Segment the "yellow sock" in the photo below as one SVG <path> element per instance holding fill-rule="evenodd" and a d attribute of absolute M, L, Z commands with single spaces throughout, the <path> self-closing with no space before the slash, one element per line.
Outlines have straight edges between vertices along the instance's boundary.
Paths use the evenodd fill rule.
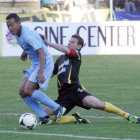
<path fill-rule="evenodd" d="M 76 118 L 73 116 L 62 116 L 59 121 L 55 122 L 54 123 L 55 115 L 51 115 L 50 117 L 52 118 L 53 122 L 51 123 L 56 124 L 63 124 L 67 123 L 76 122 Z"/>
<path fill-rule="evenodd" d="M 117 107 L 108 102 L 105 102 L 106 105 L 104 110 L 108 112 L 116 114 L 121 116 L 125 118 L 126 120 L 130 114 L 125 112 Z"/>

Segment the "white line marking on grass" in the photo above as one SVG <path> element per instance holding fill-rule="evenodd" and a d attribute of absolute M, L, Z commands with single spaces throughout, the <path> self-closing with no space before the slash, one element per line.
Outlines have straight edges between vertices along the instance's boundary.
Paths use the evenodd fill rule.
<path fill-rule="evenodd" d="M 131 139 L 123 138 L 125 139 L 116 138 L 102 137 L 88 136 L 81 136 L 69 134 L 62 134 L 48 133 L 36 133 L 32 132 L 34 133 L 30 132 L 26 132 L 12 131 L 0 130 L 0 133 L 4 133 L 17 134 L 22 134 L 26 135 L 24 134 L 29 135 L 35 135 L 50 136 L 55 136 L 64 137 L 79 138 L 84 139 L 82 138 L 90 139 L 94 139 L 98 140 L 96 139 L 103 140 L 139 140 L 137 139 Z"/>
<path fill-rule="evenodd" d="M 1 116 L 17 116 L 21 115 L 21 113 L 0 113 Z"/>
<path fill-rule="evenodd" d="M 107 116 L 109 117 L 105 116 L 84 116 L 82 117 L 89 118 L 95 118 L 104 119 L 102 118 L 109 119 L 124 119 L 122 117 L 116 116 L 118 117 L 112 116 Z M 19 116 L 23 114 L 20 113 L 0 113 L 0 116 Z"/>
<path fill-rule="evenodd" d="M 84 116 L 82 117 L 89 118 L 100 118 L 100 119 L 104 118 L 111 119 L 122 119 L 122 117 L 116 116 L 118 117 L 112 116 L 107 116 L 109 117 L 105 116 Z"/>

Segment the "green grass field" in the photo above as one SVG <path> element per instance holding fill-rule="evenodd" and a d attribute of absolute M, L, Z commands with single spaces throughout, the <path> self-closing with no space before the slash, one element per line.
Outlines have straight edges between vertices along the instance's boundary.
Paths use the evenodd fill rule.
<path fill-rule="evenodd" d="M 83 116 L 85 116 L 92 122 L 89 124 L 73 124 L 75 123 L 67 124 L 37 126 L 35 130 L 23 130 L 19 127 L 18 122 L 19 116 L 15 113 L 21 114 L 27 112 L 31 112 L 29 108 L 25 104 L 18 94 L 18 90 L 20 85 L 21 80 L 23 76 L 22 71 L 30 66 L 30 61 L 22 62 L 19 57 L 4 57 L 0 57 L 0 140 L 53 140 L 51 139 L 60 140 L 99 139 L 113 140 L 124 139 L 140 139 L 140 125 L 132 124 L 122 118 L 112 114 L 97 110 L 92 109 L 88 111 L 77 107 L 69 113 L 69 115 L 77 111 Z M 100 99 L 104 101 L 108 101 L 126 111 L 136 115 L 140 116 L 140 55 L 132 55 L 126 56 L 120 55 L 122 56 L 83 56 L 82 65 L 80 74 L 80 78 L 81 84 L 85 87 L 87 91 Z M 47 95 L 53 99 L 56 99 L 57 93 L 56 78 L 52 78 L 50 82 L 47 93 Z M 54 56 L 54 61 L 56 58 Z"/>

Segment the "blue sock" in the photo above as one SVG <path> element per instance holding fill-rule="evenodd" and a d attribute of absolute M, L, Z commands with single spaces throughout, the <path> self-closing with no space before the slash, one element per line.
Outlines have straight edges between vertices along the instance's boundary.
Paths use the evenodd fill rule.
<path fill-rule="evenodd" d="M 51 108 L 53 111 L 57 109 L 60 105 L 55 102 L 51 99 L 44 93 L 38 90 L 35 90 L 32 95 L 31 97 L 39 101 L 43 104 Z"/>
<path fill-rule="evenodd" d="M 44 116 L 48 116 L 48 115 L 40 105 L 36 100 L 28 96 L 24 98 L 24 102 L 28 105 L 30 109 L 34 112 L 41 118 L 46 117 Z"/>

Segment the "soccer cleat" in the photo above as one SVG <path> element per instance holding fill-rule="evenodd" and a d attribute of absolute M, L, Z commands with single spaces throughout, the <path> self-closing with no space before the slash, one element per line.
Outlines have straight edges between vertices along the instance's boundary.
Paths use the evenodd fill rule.
<path fill-rule="evenodd" d="M 49 116 L 45 116 L 47 117 L 41 118 L 39 120 L 38 125 L 47 124 L 52 124 L 52 120 Z"/>
<path fill-rule="evenodd" d="M 129 115 L 127 120 L 131 123 L 138 124 L 140 124 L 140 117 L 135 116 L 131 115 Z"/>
<path fill-rule="evenodd" d="M 81 116 L 80 115 L 78 112 L 76 112 L 73 114 L 71 115 L 74 116 L 76 119 L 76 123 L 90 123 L 90 121 L 86 119 Z"/>
<path fill-rule="evenodd" d="M 54 111 L 55 116 L 55 120 L 53 121 L 57 122 L 65 112 L 66 110 L 66 108 L 61 106 L 59 108 L 58 107 L 56 111 Z"/>

